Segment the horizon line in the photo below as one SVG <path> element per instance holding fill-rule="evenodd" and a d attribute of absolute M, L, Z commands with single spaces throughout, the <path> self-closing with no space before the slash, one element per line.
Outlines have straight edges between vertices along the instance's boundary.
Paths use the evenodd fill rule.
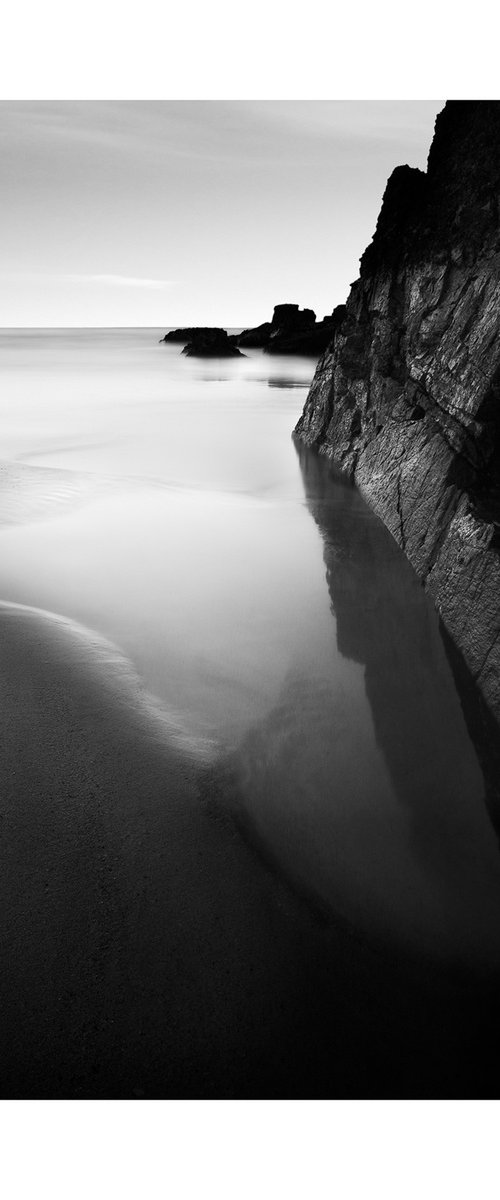
<path fill-rule="evenodd" d="M 254 328 L 251 322 L 244 324 L 240 323 L 227 323 L 212 327 L 208 326 L 194 325 L 190 326 L 175 324 L 170 324 L 152 325 L 148 324 L 114 325 L 103 324 L 91 325 L 74 324 L 60 325 L 24 325 L 20 324 L 10 325 L 0 325 L 0 330 L 31 329 L 142 329 L 161 329 L 174 330 L 178 328 L 232 328 L 237 329 L 242 328 Z"/>

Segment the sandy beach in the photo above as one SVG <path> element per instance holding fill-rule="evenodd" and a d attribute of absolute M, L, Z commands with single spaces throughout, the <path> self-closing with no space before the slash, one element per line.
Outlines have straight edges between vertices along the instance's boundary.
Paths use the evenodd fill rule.
<path fill-rule="evenodd" d="M 80 632 L 39 614 L 6 605 L 0 609 L 2 742 L 1 789 L 2 798 L 1 1083 L 3 1097 L 63 1098 L 379 1096 L 438 1096 L 492 1087 L 483 1050 L 494 1034 L 495 996 L 490 988 L 410 968 L 377 953 L 333 917 L 317 911 L 243 838 L 221 803 L 231 784 L 224 770 L 203 765 L 203 756 L 180 750 L 150 719 L 141 697 L 122 671 L 103 664 L 102 647 L 83 646 Z"/>

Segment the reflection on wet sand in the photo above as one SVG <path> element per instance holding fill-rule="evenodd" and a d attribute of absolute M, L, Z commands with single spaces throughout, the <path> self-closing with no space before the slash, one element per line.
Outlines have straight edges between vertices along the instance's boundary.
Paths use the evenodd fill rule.
<path fill-rule="evenodd" d="M 397 800 L 408 809 L 413 847 L 426 861 L 427 869 L 442 874 L 444 854 L 448 870 L 456 866 L 457 845 L 445 836 L 446 820 L 457 816 L 457 806 L 484 795 L 484 784 L 463 718 L 459 700 L 443 646 L 437 613 L 428 601 L 413 570 L 381 522 L 370 513 L 357 490 L 341 478 L 335 480 L 335 502 L 332 506 L 332 479 L 324 460 L 300 447 L 299 455 L 308 505 L 322 533 L 328 587 L 337 623 L 337 645 L 343 656 L 364 665 L 366 693 L 370 703 L 376 736 L 392 779 Z"/>
<path fill-rule="evenodd" d="M 275 377 L 267 380 L 268 386 L 272 388 L 301 388 L 306 389 L 310 385 L 305 381 L 298 381 L 289 377 Z"/>
<path fill-rule="evenodd" d="M 384 528 L 349 483 L 333 478 L 327 463 L 307 450 L 298 450 L 308 507 L 321 532 L 339 658 L 323 679 L 290 670 L 274 712 L 246 738 L 239 752 L 237 767 L 245 818 L 290 878 L 370 934 L 411 951 L 417 948 L 468 966 L 500 968 L 500 867 L 497 842 L 484 805 L 484 781 L 465 723 L 436 616 L 408 563 Z"/>

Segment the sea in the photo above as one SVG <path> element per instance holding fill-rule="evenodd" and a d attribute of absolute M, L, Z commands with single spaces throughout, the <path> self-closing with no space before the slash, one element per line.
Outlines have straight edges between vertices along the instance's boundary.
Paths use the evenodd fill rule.
<path fill-rule="evenodd" d="M 0 332 L 0 665 L 14 682 L 1 695 L 11 801 L 3 848 L 9 864 L 4 902 L 5 1095 L 41 1097 L 269 1097 L 419 1094 L 447 1095 L 457 1084 L 456 1052 L 466 1019 L 476 1028 L 500 969 L 500 858 L 484 767 L 446 633 L 407 560 L 352 484 L 291 438 L 317 364 L 314 359 L 246 349 L 244 358 L 198 359 L 182 356 L 180 345 L 161 343 L 162 329 L 6 329 Z M 28 748 L 33 713 L 52 722 L 54 744 L 41 727 L 28 781 L 15 772 L 12 712 Z M 16 668 L 10 632 L 41 667 L 16 701 Z M 168 776 L 168 754 L 175 756 L 175 777 L 195 781 L 186 806 Z M 112 705 L 123 740 L 98 741 Z M 53 804 L 61 834 L 44 832 L 44 807 Z M 16 777 L 26 804 L 16 816 Z M 95 865 L 107 856 L 106 888 Z M 44 911 L 47 888 L 59 901 Z"/>

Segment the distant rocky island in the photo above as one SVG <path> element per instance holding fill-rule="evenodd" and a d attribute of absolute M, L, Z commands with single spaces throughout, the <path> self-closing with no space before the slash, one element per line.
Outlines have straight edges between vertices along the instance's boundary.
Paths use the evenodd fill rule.
<path fill-rule="evenodd" d="M 182 354 L 192 357 L 244 357 L 235 344 L 234 339 L 229 337 L 227 331 L 221 328 L 213 327 L 191 327 L 169 331 L 160 341 L 163 342 L 183 344 Z"/>
<path fill-rule="evenodd" d="M 189 340 L 182 350 L 183 354 L 194 357 L 243 357 L 241 352 L 229 337 L 227 331 L 217 328 L 192 331 Z"/>
<path fill-rule="evenodd" d="M 299 354 L 318 357 L 330 343 L 336 325 L 345 312 L 345 306 L 341 306 L 318 323 L 313 309 L 299 309 L 299 304 L 290 304 L 275 305 L 272 319 L 254 328 L 244 330 L 239 334 L 230 334 L 222 328 L 204 327 L 191 327 L 169 331 L 160 341 L 164 342 L 184 344 L 184 353 L 190 356 L 234 357 L 241 354 L 239 347 L 260 348 L 270 354 Z"/>
<path fill-rule="evenodd" d="M 500 720 L 500 101 L 457 101 L 447 103 L 437 120 L 426 171 L 398 166 L 388 181 L 373 241 L 361 258 L 360 277 L 353 285 L 344 312 L 337 311 L 330 344 L 320 361 L 294 436 L 326 456 L 352 477 L 408 557 L 434 601 L 491 712 Z"/>

